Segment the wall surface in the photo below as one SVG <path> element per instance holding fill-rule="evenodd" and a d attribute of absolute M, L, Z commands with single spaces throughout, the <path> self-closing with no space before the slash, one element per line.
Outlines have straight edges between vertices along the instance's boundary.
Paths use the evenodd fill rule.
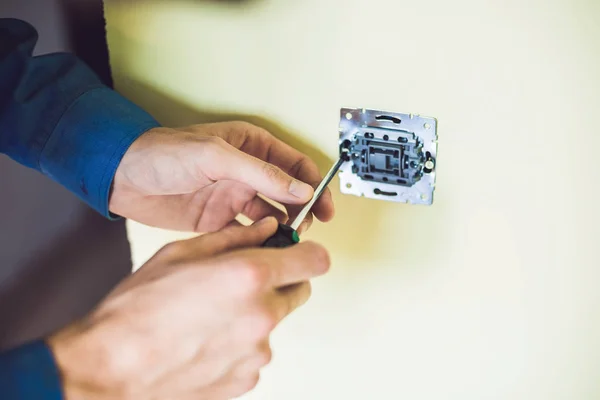
<path fill-rule="evenodd" d="M 434 0 L 416 1 L 257 0 L 236 5 L 197 1 L 132 2 L 111 0 L 106 3 L 109 45 L 116 88 L 153 113 L 165 124 L 174 125 L 242 118 L 264 125 L 279 137 L 314 157 L 324 172 L 336 155 L 339 108 L 346 106 L 418 113 L 439 118 L 439 149 L 436 197 L 432 207 L 400 205 L 340 195 L 337 180 L 332 181 L 338 216 L 329 224 L 316 223 L 304 239 L 318 240 L 330 249 L 334 266 L 328 275 L 315 281 L 313 299 L 275 331 L 273 345 L 275 357 L 250 399 L 560 400 L 591 400 L 600 398 L 600 257 L 599 172 L 594 157 L 600 144 L 596 122 L 600 102 L 600 4 L 593 0 L 522 1 L 512 0 Z M 128 223 L 136 268 L 166 241 L 187 236 Z"/>

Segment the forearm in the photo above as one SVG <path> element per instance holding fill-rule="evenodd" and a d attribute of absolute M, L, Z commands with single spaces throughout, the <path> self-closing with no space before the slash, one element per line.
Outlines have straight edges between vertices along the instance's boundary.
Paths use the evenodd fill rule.
<path fill-rule="evenodd" d="M 119 162 L 133 141 L 146 131 L 159 125 L 151 116 L 129 101 L 101 83 L 98 77 L 81 61 L 71 54 L 55 54 L 33 57 L 32 53 L 37 37 L 35 29 L 25 22 L 13 19 L 0 19 L 0 151 L 23 165 L 38 170 L 67 188 L 103 215 L 109 217 L 108 204 L 109 190 Z"/>

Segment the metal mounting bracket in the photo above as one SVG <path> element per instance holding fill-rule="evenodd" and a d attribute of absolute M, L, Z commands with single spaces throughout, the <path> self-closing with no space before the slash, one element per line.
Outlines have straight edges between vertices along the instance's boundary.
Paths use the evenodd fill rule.
<path fill-rule="evenodd" d="M 342 108 L 340 114 L 339 139 L 339 155 L 347 160 L 341 167 L 339 174 L 342 193 L 374 199 L 414 204 L 431 205 L 433 201 L 437 162 L 437 119 L 417 115 L 365 109 Z"/>

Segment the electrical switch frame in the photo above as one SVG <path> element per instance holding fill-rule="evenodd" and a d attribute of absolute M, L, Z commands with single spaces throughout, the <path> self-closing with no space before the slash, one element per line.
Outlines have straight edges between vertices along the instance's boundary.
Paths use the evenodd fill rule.
<path fill-rule="evenodd" d="M 435 186 L 437 159 L 437 119 L 430 117 L 359 108 L 342 108 L 340 114 L 339 139 L 339 155 L 346 160 L 339 169 L 340 189 L 342 193 L 374 199 L 414 204 L 432 205 Z"/>

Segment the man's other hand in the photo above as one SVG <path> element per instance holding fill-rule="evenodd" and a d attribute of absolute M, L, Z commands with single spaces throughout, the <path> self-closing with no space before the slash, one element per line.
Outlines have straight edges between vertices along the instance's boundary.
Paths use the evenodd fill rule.
<path fill-rule="evenodd" d="M 310 279 L 325 273 L 329 267 L 329 255 L 320 245 L 307 242 L 284 249 L 266 249 L 256 247 L 276 231 L 277 223 L 272 217 L 248 227 L 229 227 L 219 232 L 167 245 L 145 264 L 140 270 L 124 281 L 87 317 L 52 336 L 48 341 L 62 375 L 66 400 L 145 399 L 217 400 L 234 398 L 252 389 L 258 381 L 260 369 L 270 361 L 269 335 L 280 321 L 310 297 Z"/>
<path fill-rule="evenodd" d="M 294 218 L 301 208 L 313 196 L 313 189 L 322 179 L 316 165 L 310 158 L 277 139 L 264 129 L 245 122 L 228 122 L 197 125 L 179 129 L 155 128 L 147 132 L 135 141 L 123 158 L 115 176 L 109 207 L 111 212 L 147 225 L 169 229 L 202 232 L 213 232 L 235 222 L 236 215 L 242 214 L 255 221 L 267 216 L 275 216 L 281 223 Z M 320 220 L 326 222 L 333 218 L 334 210 L 331 193 L 326 190 L 311 211 Z M 258 193 L 285 206 L 288 215 L 259 197 Z M 305 231 L 313 220 L 310 212 L 300 231 Z"/>

